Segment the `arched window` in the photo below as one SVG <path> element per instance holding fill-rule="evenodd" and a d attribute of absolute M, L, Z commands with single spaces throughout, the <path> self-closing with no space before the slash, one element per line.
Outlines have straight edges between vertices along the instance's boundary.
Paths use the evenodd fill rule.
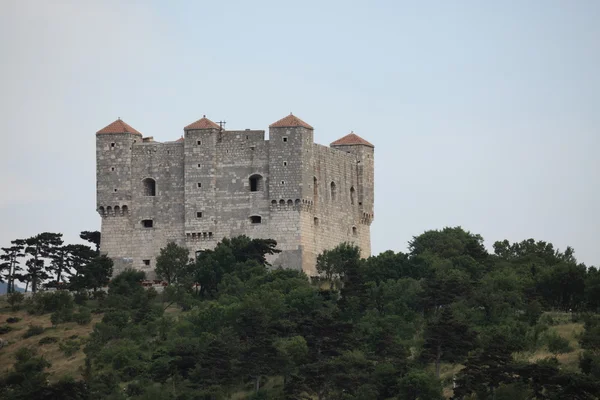
<path fill-rule="evenodd" d="M 250 217 L 250 222 L 253 224 L 261 224 L 262 220 L 262 217 L 257 215 L 254 215 Z"/>
<path fill-rule="evenodd" d="M 317 226 L 319 225 L 319 221 L 318 217 L 314 217 L 314 225 Z"/>
<path fill-rule="evenodd" d="M 301 202 L 300 199 L 296 199 L 295 201 L 295 205 L 298 206 L 299 206 Z"/>
<path fill-rule="evenodd" d="M 123 215 L 127 215 L 128 213 L 128 207 L 127 205 L 123 205 L 122 207 L 122 211 Z"/>
<path fill-rule="evenodd" d="M 101 205 L 98 209 L 98 211 L 100 215 L 104 215 L 105 211 L 104 207 L 102 206 Z"/>
<path fill-rule="evenodd" d="M 358 227 L 354 226 L 352 228 L 352 234 L 355 236 L 357 236 L 357 228 Z"/>
<path fill-rule="evenodd" d="M 281 206 L 285 206 L 285 200 L 281 199 L 280 198 L 279 205 Z"/>
<path fill-rule="evenodd" d="M 331 193 L 331 200 L 334 201 L 336 200 L 337 193 L 336 186 L 335 182 L 332 181 L 330 185 Z"/>
<path fill-rule="evenodd" d="M 287 204 L 290 208 L 291 207 L 293 206 L 293 201 L 290 199 L 288 199 Z"/>
<path fill-rule="evenodd" d="M 150 178 L 147 178 L 143 180 L 143 195 L 146 196 L 156 196 L 156 183 L 154 179 Z"/>
<path fill-rule="evenodd" d="M 112 207 L 110 206 L 109 205 L 106 209 L 107 215 L 111 215 L 112 213 Z"/>
<path fill-rule="evenodd" d="M 275 206 L 277 205 L 277 201 L 276 200 L 272 200 L 271 203 L 274 207 Z"/>
<path fill-rule="evenodd" d="M 354 187 L 351 187 L 350 191 L 350 195 L 351 205 L 354 205 L 355 203 L 355 191 Z"/>
<path fill-rule="evenodd" d="M 114 207 L 114 209 L 115 215 L 119 215 L 120 213 L 120 208 L 118 205 Z"/>
<path fill-rule="evenodd" d="M 250 190 L 251 192 L 262 191 L 264 190 L 263 185 L 263 178 L 260 174 L 255 174 L 249 177 Z"/>

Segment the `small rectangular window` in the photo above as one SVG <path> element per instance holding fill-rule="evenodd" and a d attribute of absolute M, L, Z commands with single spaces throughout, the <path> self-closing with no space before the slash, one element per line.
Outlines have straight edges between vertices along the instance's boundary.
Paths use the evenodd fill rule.
<path fill-rule="evenodd" d="M 145 220 L 142 220 L 142 226 L 145 228 L 152 228 L 153 226 L 153 220 L 149 219 Z"/>
<path fill-rule="evenodd" d="M 145 266 L 149 266 L 150 264 L 150 260 L 148 259 L 144 260 L 143 261 L 143 262 Z"/>
<path fill-rule="evenodd" d="M 197 164 L 197 167 L 200 168 L 201 168 L 201 164 Z"/>
<path fill-rule="evenodd" d="M 283 139 L 282 137 L 283 142 L 287 142 L 288 140 L 288 138 L 284 136 Z"/>
<path fill-rule="evenodd" d="M 197 185 L 198 188 L 201 188 L 202 187 L 202 183 L 198 182 Z"/>
<path fill-rule="evenodd" d="M 114 142 L 112 143 L 111 144 L 111 148 L 115 148 L 116 144 Z"/>
<path fill-rule="evenodd" d="M 287 161 L 284 161 L 283 164 L 283 166 L 287 166 Z"/>
<path fill-rule="evenodd" d="M 281 185 L 285 185 L 285 181 L 281 181 Z"/>
<path fill-rule="evenodd" d="M 197 218 L 202 218 L 203 214 L 202 212 L 197 212 L 196 215 Z"/>
<path fill-rule="evenodd" d="M 201 145 L 202 144 L 201 140 L 198 140 L 197 143 L 197 145 Z"/>

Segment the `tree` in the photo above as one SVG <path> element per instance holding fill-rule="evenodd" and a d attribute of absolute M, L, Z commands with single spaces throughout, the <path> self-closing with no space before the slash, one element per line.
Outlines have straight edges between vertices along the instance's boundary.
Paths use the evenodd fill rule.
<path fill-rule="evenodd" d="M 159 255 L 156 260 L 156 266 L 155 271 L 158 278 L 166 280 L 169 285 L 178 281 L 178 278 L 185 273 L 189 261 L 189 250 L 185 247 L 179 246 L 173 242 L 169 242 L 166 247 L 161 249 Z"/>
<path fill-rule="evenodd" d="M 3 254 L 0 254 L 0 271 L 5 271 L 3 276 L 7 282 L 7 293 L 11 293 L 15 291 L 14 279 L 18 276 L 18 271 L 22 270 L 19 259 L 25 256 L 24 250 L 25 248 L 25 240 L 21 239 L 18 239 L 11 241 L 12 247 L 2 248 Z M 0 276 L 0 282 L 2 282 L 2 276 Z"/>
<path fill-rule="evenodd" d="M 442 230 L 431 230 L 413 238 L 409 243 L 409 248 L 411 256 L 415 256 L 422 255 L 426 253 L 442 258 L 451 258 L 466 255 L 471 257 L 476 261 L 481 262 L 487 259 L 488 255 L 483 244 L 483 239 L 480 235 L 471 233 L 462 229 L 461 227 L 447 227 Z"/>
<path fill-rule="evenodd" d="M 455 319 L 450 307 L 444 307 L 441 314 L 438 319 L 431 321 L 426 327 L 424 333 L 424 343 L 422 356 L 426 359 L 435 363 L 436 376 L 439 378 L 440 374 L 440 363 L 443 361 L 455 363 L 463 360 L 469 350 L 473 347 L 475 339 L 475 335 L 468 325 Z"/>
<path fill-rule="evenodd" d="M 99 253 L 101 238 L 101 233 L 98 231 L 82 231 L 80 234 L 80 238 L 89 242 L 95 245 L 95 249 L 97 256 Z"/>
<path fill-rule="evenodd" d="M 73 290 L 88 290 L 90 289 L 96 292 L 98 288 L 104 287 L 108 284 L 113 272 L 113 261 L 105 255 L 101 255 L 94 258 L 86 264 L 80 267 L 76 275 L 71 279 L 70 288 Z"/>
<path fill-rule="evenodd" d="M 62 234 L 45 232 L 25 240 L 26 247 L 24 252 L 31 257 L 26 263 L 28 269 L 28 273 L 32 286 L 32 292 L 36 292 L 39 284 L 50 277 L 47 271 L 44 259 L 49 258 L 55 255 L 57 250 L 62 244 Z"/>

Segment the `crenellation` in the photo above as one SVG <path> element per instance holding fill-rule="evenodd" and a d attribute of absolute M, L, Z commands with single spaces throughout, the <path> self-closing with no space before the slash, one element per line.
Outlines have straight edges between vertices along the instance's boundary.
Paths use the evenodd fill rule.
<path fill-rule="evenodd" d="M 309 275 L 316 274 L 315 264 L 317 254 L 342 242 L 357 243 L 364 257 L 370 256 L 370 225 L 373 219 L 373 146 L 352 133 L 328 147 L 314 143 L 313 128 L 292 114 L 269 126 L 268 141 L 263 130 L 225 130 L 205 117 L 185 127 L 182 138 L 172 142 L 161 143 L 143 136 L 120 119 L 97 133 L 97 210 L 102 218 L 102 236 L 101 251 L 115 260 L 115 272 L 132 266 L 152 275 L 158 251 L 170 241 L 189 247 L 191 253 L 214 248 L 220 239 L 244 234 L 253 238 L 274 238 L 282 252 L 268 258 L 272 265 L 304 270 Z"/>

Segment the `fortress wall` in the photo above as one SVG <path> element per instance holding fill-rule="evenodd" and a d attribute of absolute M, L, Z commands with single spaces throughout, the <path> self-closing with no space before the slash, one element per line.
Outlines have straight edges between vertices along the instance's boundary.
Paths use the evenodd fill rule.
<path fill-rule="evenodd" d="M 103 218 L 101 251 L 115 260 L 115 271 L 131 266 L 147 272 L 152 278 L 156 256 L 169 241 L 188 246 L 193 257 L 194 251 L 214 248 L 223 237 L 246 235 L 252 238 L 274 238 L 283 252 L 268 258 L 274 267 L 302 269 L 309 275 L 316 274 L 315 265 L 318 254 L 343 242 L 353 242 L 361 247 L 363 257 L 370 255 L 370 226 L 373 202 L 373 151 L 370 147 L 350 145 L 334 148 L 313 144 L 313 129 L 298 126 L 292 127 L 270 127 L 268 141 L 263 130 L 223 131 L 216 128 L 186 130 L 183 141 L 163 143 L 142 140 L 138 134 L 97 134 L 97 156 L 98 208 Z M 155 196 L 148 195 L 143 181 L 150 178 L 155 181 Z M 251 177 L 260 176 L 256 191 L 251 190 Z M 153 227 L 144 227 L 142 220 L 152 220 Z M 335 182 L 335 195 L 332 195 L 331 182 Z M 352 202 L 350 187 L 355 189 Z M 313 183 L 315 177 L 317 181 L 316 193 Z M 260 223 L 250 218 L 260 218 Z"/>
<path fill-rule="evenodd" d="M 317 189 L 315 198 L 313 186 L 313 201 L 311 217 L 304 216 L 301 220 L 303 228 L 302 243 L 305 250 L 304 269 L 307 270 L 313 267 L 316 261 L 316 256 L 325 250 L 333 248 L 343 242 L 356 243 L 362 250 L 362 256 L 367 258 L 370 254 L 370 227 L 360 223 L 362 214 L 358 203 L 359 177 L 357 159 L 356 155 L 316 144 L 313 147 L 313 173 L 317 180 Z M 355 189 L 353 205 L 351 198 L 351 186 Z M 331 182 L 335 182 L 335 190 L 332 194 Z"/>
<path fill-rule="evenodd" d="M 149 276 L 155 267 L 155 259 L 159 252 L 171 240 L 181 245 L 185 244 L 184 237 L 184 183 L 183 162 L 184 154 L 183 143 L 177 142 L 163 143 L 149 142 L 134 145 L 132 156 L 132 205 L 130 209 L 130 232 L 134 245 L 131 250 L 131 255 L 134 267 L 146 271 Z M 155 180 L 155 196 L 148 196 L 145 192 L 144 181 L 147 177 Z M 153 228 L 143 227 L 142 220 L 153 220 Z M 145 265 L 143 260 L 151 260 L 149 265 Z"/>

